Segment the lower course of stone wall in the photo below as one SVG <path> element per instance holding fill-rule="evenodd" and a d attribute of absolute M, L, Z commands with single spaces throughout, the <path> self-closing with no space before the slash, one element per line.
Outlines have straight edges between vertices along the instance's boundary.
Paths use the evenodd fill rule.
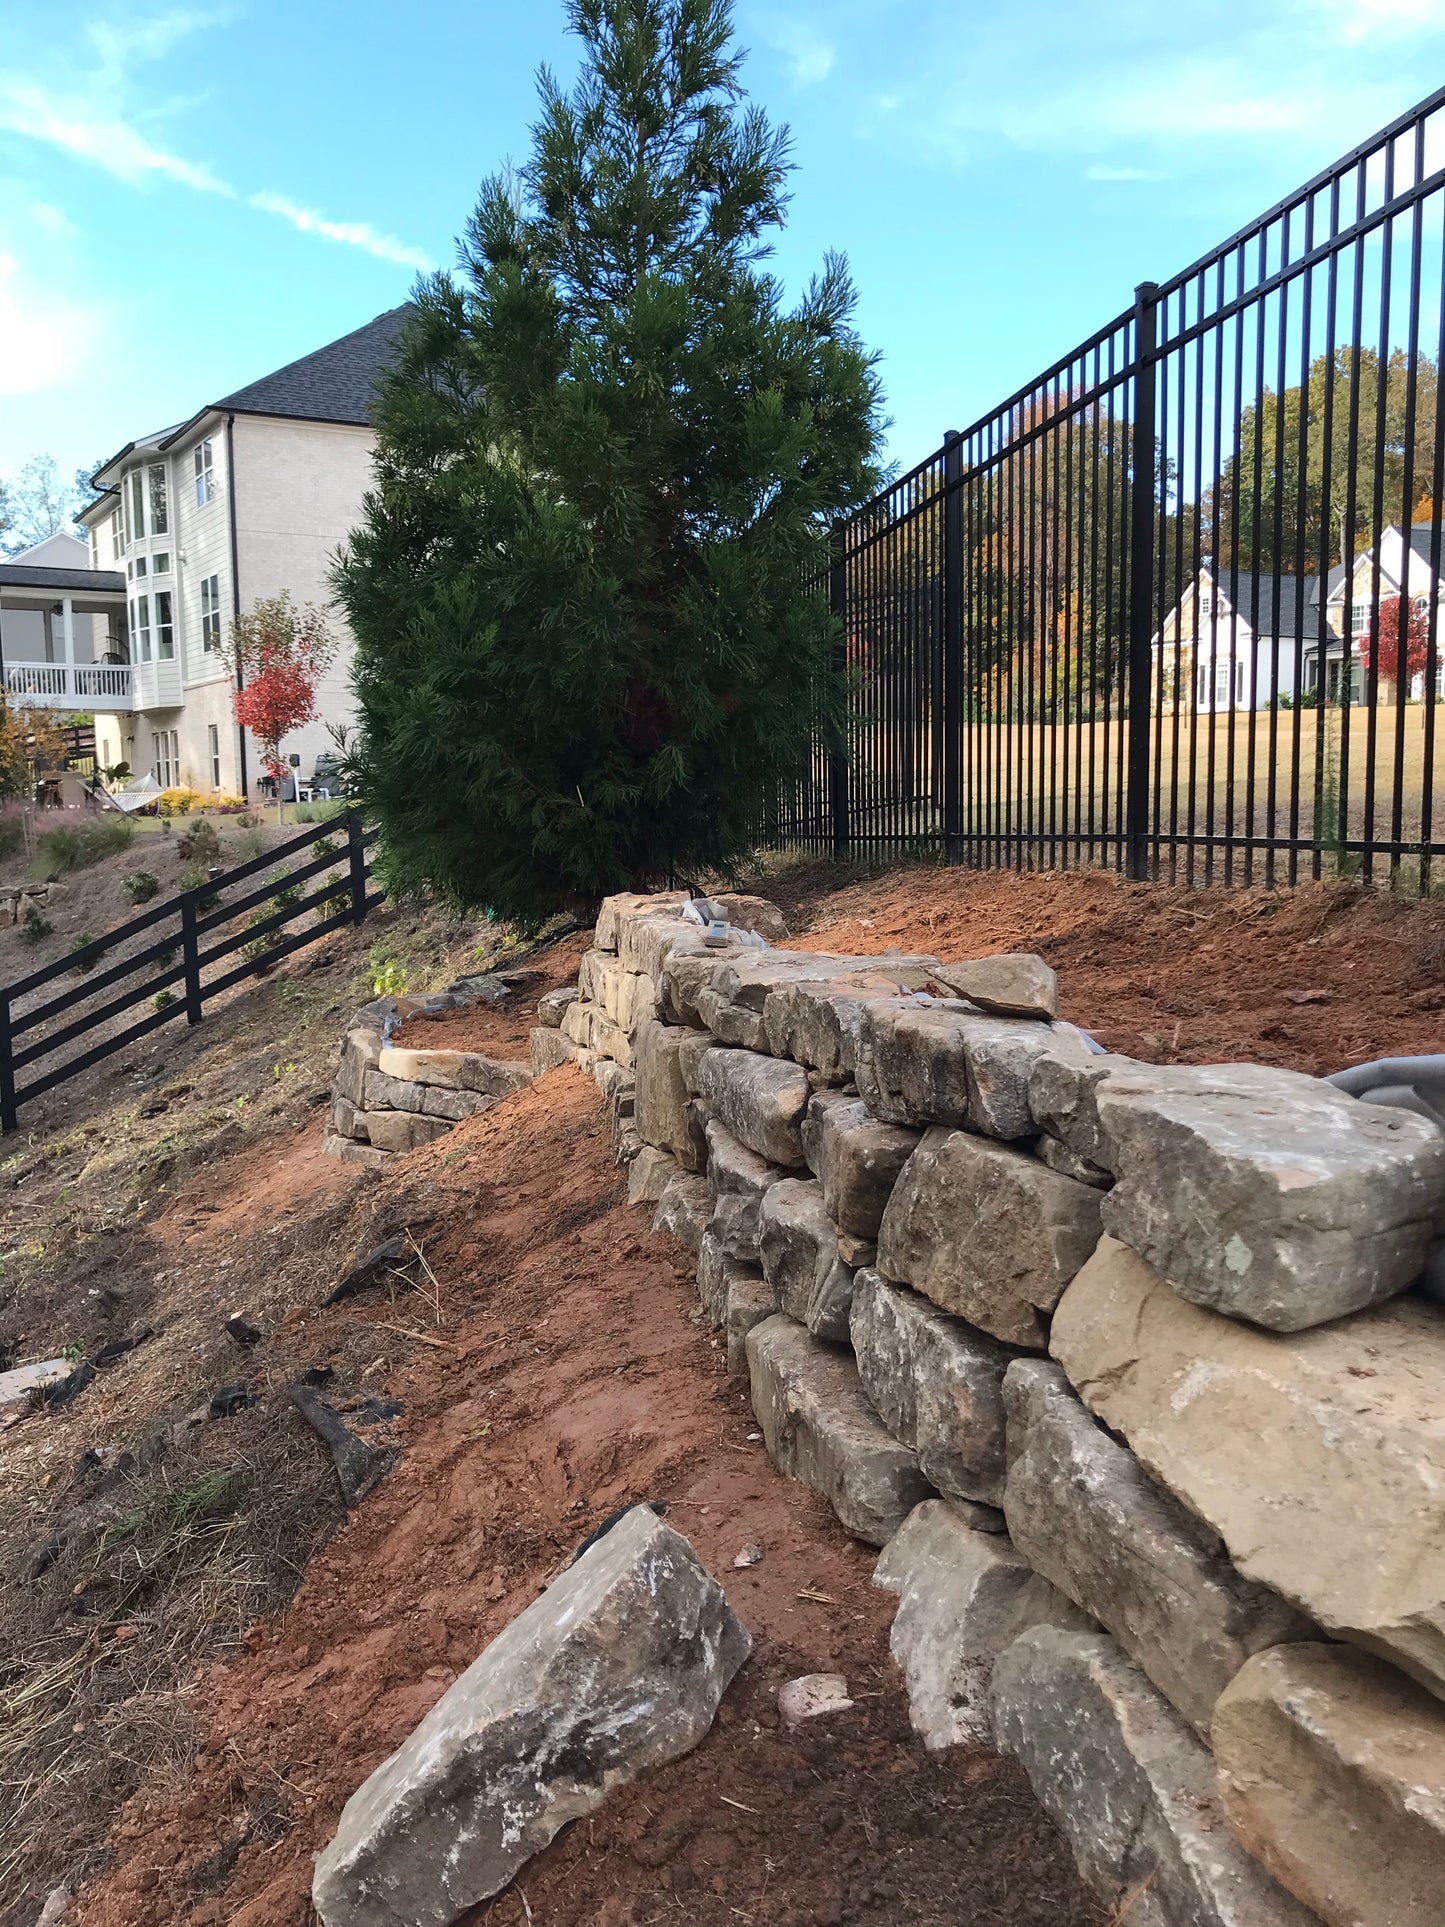
<path fill-rule="evenodd" d="M 1314 1079 L 1255 1065 L 1161 1068 L 1103 1054 L 1057 1017 L 1057 985 L 1039 958 L 846 957 L 771 948 L 782 919 L 758 899 L 718 899 L 731 931 L 714 945 L 681 896 L 609 899 L 571 1000 L 552 998 L 532 1039 L 532 1071 L 574 1061 L 606 1092 L 631 1197 L 697 1252 L 698 1288 L 780 1469 L 825 1494 L 847 1531 L 881 1550 L 875 1582 L 899 1596 L 891 1642 L 926 1746 L 992 1741 L 1021 1761 L 1092 1885 L 1135 1927 L 1442 1927 L 1445 1908 L 1445 1310 L 1412 1289 L 1445 1225 L 1445 1141 L 1425 1119 L 1360 1101 Z"/>

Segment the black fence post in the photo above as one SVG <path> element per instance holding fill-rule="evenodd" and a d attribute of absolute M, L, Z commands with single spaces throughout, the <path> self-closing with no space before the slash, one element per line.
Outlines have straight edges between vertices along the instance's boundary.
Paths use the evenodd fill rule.
<path fill-rule="evenodd" d="M 202 1021 L 202 1001 L 197 924 L 196 891 L 190 890 L 184 893 L 181 902 L 182 955 L 184 974 L 184 992 L 188 1025 L 194 1026 Z"/>
<path fill-rule="evenodd" d="M 1133 407 L 1130 471 L 1130 511 L 1125 700 L 1127 720 L 1127 780 L 1125 806 L 1125 856 L 1127 876 L 1142 881 L 1149 874 L 1152 649 L 1154 602 L 1154 558 L 1156 431 L 1157 284 L 1143 283 L 1137 288 L 1134 312 Z"/>
<path fill-rule="evenodd" d="M 846 859 L 851 839 L 851 824 L 849 763 L 846 751 L 835 748 L 829 751 L 828 769 L 832 851 L 833 859 L 840 862 Z M 834 650 L 834 671 L 846 683 L 848 671 L 847 652 L 847 609 L 846 528 L 840 525 L 833 532 L 829 584 L 830 606 L 837 628 Z M 844 713 L 851 716 L 851 704 Z"/>
<path fill-rule="evenodd" d="M 9 1132 L 18 1129 L 18 1118 L 12 1045 L 10 996 L 0 991 L 0 1131 Z"/>
<path fill-rule="evenodd" d="M 353 811 L 348 814 L 347 826 L 351 912 L 352 923 L 359 926 L 366 917 L 366 863 L 362 824 L 358 813 Z"/>
<path fill-rule="evenodd" d="M 942 718 L 942 761 L 943 825 L 946 860 L 952 864 L 960 862 L 962 842 L 962 711 L 964 598 L 963 439 L 957 431 L 947 431 L 944 438 Z"/>

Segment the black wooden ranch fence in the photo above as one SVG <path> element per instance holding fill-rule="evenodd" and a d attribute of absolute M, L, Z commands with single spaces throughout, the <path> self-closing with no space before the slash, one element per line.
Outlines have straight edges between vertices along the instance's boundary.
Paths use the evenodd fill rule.
<path fill-rule="evenodd" d="M 1445 499 L 1445 419 L 1438 388 L 1445 343 L 1445 90 L 1438 92 L 1170 282 L 1140 286 L 1133 306 L 881 494 L 839 533 L 826 591 L 840 620 L 851 695 L 847 746 L 817 744 L 805 776 L 780 799 L 768 836 L 811 849 L 885 855 L 935 851 L 955 862 L 1024 867 L 1106 864 L 1143 878 L 1269 882 L 1344 873 L 1428 892 L 1442 842 L 1442 503 Z"/>
<path fill-rule="evenodd" d="M 99 938 L 0 989 L 0 1131 L 16 1130 L 20 1106 L 178 1018 L 197 1025 L 207 1002 L 334 929 L 361 922 L 382 897 L 368 891 L 368 850 L 375 837 L 356 812 L 347 812 L 140 913 Z M 231 892 L 308 847 L 311 859 L 277 876 L 268 876 L 238 897 Z M 81 981 L 39 1002 L 35 994 L 61 980 L 78 976 Z M 112 1026 L 129 1011 L 149 1005 L 147 1014 L 117 1029 Z M 104 969 L 97 968 L 108 953 L 123 948 L 127 954 Z M 313 847 L 340 835 L 346 840 L 318 854 Z M 159 932 L 138 951 L 128 948 L 136 937 Z M 302 884 L 324 878 L 308 895 L 299 894 Z"/>

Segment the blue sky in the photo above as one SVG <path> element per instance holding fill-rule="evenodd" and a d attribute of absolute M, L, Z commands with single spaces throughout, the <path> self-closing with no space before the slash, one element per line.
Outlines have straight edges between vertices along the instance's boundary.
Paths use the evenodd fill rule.
<path fill-rule="evenodd" d="M 46 450 L 68 471 L 343 333 L 404 299 L 417 268 L 448 264 L 481 175 L 525 148 L 540 61 L 568 72 L 574 56 L 554 1 L 243 0 L 201 9 L 6 0 L 0 48 L 0 477 Z M 909 465 L 1128 304 L 1136 281 L 1166 277 L 1445 80 L 1445 4 L 1436 0 L 1009 0 L 737 0 L 750 91 L 793 130 L 798 175 L 776 266 L 797 287 L 830 246 L 847 252 L 859 287 L 861 331 L 882 354 L 894 459 Z"/>

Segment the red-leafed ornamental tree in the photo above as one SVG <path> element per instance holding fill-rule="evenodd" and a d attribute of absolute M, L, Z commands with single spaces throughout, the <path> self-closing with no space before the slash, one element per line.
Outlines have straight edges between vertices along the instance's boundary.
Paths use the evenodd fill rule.
<path fill-rule="evenodd" d="M 287 735 L 315 718 L 317 688 L 335 653 L 335 640 L 322 613 L 309 603 L 296 610 L 286 592 L 276 597 L 257 600 L 250 614 L 237 617 L 232 627 L 232 656 L 238 686 L 232 701 L 237 722 L 255 735 L 263 765 L 276 784 L 279 820 L 284 821 L 284 784 L 287 768 L 280 746 Z"/>
<path fill-rule="evenodd" d="M 1417 608 L 1399 595 L 1385 600 L 1378 607 L 1378 621 L 1361 635 L 1358 646 L 1367 674 L 1373 664 L 1378 641 L 1378 679 L 1401 684 L 1398 700 L 1408 696 L 1410 686 L 1415 676 L 1423 676 L 1428 667 L 1429 643 L 1428 611 Z M 1401 652 L 1403 642 L 1403 676 L 1401 672 Z"/>

